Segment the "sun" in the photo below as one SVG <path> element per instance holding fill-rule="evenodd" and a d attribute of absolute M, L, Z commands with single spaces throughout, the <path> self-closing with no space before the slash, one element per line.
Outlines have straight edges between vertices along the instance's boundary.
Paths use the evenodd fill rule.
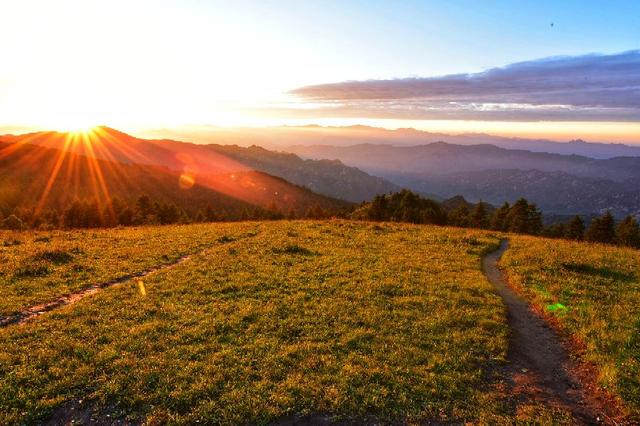
<path fill-rule="evenodd" d="M 73 135 L 87 135 L 93 133 L 97 126 L 95 125 L 75 125 L 77 126 L 68 127 L 62 130 L 65 132 L 69 133 Z"/>
<path fill-rule="evenodd" d="M 54 127 L 58 131 L 73 134 L 78 134 L 78 135 L 91 133 L 97 127 L 96 121 L 92 120 L 85 120 L 74 117 L 73 119 L 65 120 L 58 120 Z"/>

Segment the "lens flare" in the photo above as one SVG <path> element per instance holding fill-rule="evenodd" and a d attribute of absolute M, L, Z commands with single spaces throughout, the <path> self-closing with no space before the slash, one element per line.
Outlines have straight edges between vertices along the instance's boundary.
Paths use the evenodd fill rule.
<path fill-rule="evenodd" d="M 189 189 L 193 187 L 195 183 L 195 177 L 191 174 L 188 173 L 184 173 L 180 175 L 179 180 L 179 185 L 181 189 Z"/>
<path fill-rule="evenodd" d="M 142 296 L 146 296 L 146 289 L 144 284 L 142 280 L 138 280 L 137 283 L 138 289 L 140 293 Z"/>

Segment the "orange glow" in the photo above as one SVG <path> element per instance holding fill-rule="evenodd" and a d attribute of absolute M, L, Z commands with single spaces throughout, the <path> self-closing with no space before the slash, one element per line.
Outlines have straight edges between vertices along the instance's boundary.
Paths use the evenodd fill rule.
<path fill-rule="evenodd" d="M 181 189 L 189 189 L 193 187 L 195 183 L 195 178 L 192 174 L 184 173 L 180 175 L 179 180 L 179 185 Z"/>

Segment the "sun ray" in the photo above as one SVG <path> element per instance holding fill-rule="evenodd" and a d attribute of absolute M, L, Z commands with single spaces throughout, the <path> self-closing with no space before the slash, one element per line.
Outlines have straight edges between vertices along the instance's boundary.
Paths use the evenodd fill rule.
<path fill-rule="evenodd" d="M 71 137 L 67 136 L 64 143 L 63 149 L 59 151 L 55 164 L 48 179 L 47 183 L 40 198 L 40 200 L 37 205 L 35 211 L 36 214 L 39 214 L 42 210 L 46 202 L 48 195 L 50 192 L 61 168 L 67 154 L 68 147 L 71 142 Z"/>

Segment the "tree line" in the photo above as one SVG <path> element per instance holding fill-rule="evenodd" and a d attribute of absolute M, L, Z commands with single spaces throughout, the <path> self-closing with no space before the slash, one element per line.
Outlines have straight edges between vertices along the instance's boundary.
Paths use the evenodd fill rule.
<path fill-rule="evenodd" d="M 216 209 L 211 205 L 193 212 L 188 212 L 174 204 L 155 201 L 143 194 L 131 204 L 114 197 L 109 204 L 101 204 L 94 200 L 74 201 L 65 210 L 50 209 L 40 212 L 33 208 L 17 208 L 6 215 L 0 209 L 0 228 L 15 230 L 33 229 L 88 228 L 123 226 L 156 225 L 183 223 L 228 221 L 296 219 L 322 219 L 337 217 L 371 221 L 385 221 L 457 226 L 567 239 L 620 245 L 640 248 L 640 226 L 632 215 L 616 223 L 610 211 L 594 218 L 588 227 L 579 215 L 568 221 L 544 226 L 542 214 L 535 204 L 521 198 L 512 204 L 506 203 L 496 209 L 483 201 L 476 204 L 462 203 L 454 209 L 448 209 L 436 201 L 424 198 L 406 189 L 394 193 L 376 196 L 372 201 L 363 203 L 350 211 L 332 211 L 316 206 L 309 208 L 302 214 L 292 210 L 285 214 L 273 203 L 265 208 L 258 207 L 226 210 Z"/>
<path fill-rule="evenodd" d="M 425 224 L 447 225 L 500 231 L 567 239 L 620 245 L 640 248 L 640 227 L 634 216 L 629 216 L 617 223 L 609 211 L 593 219 L 587 228 L 582 217 L 574 216 L 571 220 L 544 226 L 542 214 L 535 204 L 521 198 L 512 204 L 506 203 L 496 209 L 483 201 L 473 205 L 463 203 L 454 209 L 448 210 L 439 203 L 430 199 L 425 199 L 407 189 L 395 193 L 376 196 L 371 202 L 364 203 L 352 213 L 351 218 L 360 220 L 405 222 Z"/>
<path fill-rule="evenodd" d="M 284 214 L 273 202 L 265 208 L 257 207 L 248 207 L 232 209 L 221 209 L 208 205 L 204 208 L 190 212 L 172 203 L 165 203 L 152 200 L 148 195 L 141 195 L 132 203 L 128 203 L 118 198 L 113 198 L 110 203 L 100 203 L 95 200 L 76 200 L 64 209 L 49 209 L 39 212 L 33 207 L 19 207 L 7 214 L 0 210 L 0 228 L 14 230 L 37 229 L 55 229 L 94 228 L 124 226 L 155 225 L 202 222 L 295 219 L 303 218 L 314 219 L 332 218 L 333 212 L 318 206 L 312 206 L 303 213 L 292 210 Z"/>

